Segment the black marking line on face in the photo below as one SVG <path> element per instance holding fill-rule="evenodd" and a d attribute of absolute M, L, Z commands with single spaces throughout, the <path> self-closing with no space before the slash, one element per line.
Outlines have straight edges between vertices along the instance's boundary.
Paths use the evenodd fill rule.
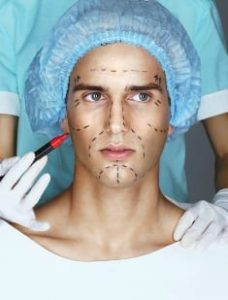
<path fill-rule="evenodd" d="M 119 170 L 119 166 L 117 166 L 117 182 L 119 185 L 120 181 Z"/>
<path fill-rule="evenodd" d="M 101 176 L 105 173 L 105 170 L 113 168 L 116 168 L 116 181 L 119 185 L 120 183 L 120 169 L 123 168 L 126 170 L 127 169 L 133 173 L 135 178 L 134 180 L 136 181 L 138 177 L 138 175 L 133 168 L 126 165 L 114 164 L 113 165 L 107 166 L 99 172 L 98 176 L 97 177 L 98 180 L 101 180 Z"/>
<path fill-rule="evenodd" d="M 104 170 L 101 170 L 98 176 L 99 181 L 101 177 L 104 172 Z"/>
<path fill-rule="evenodd" d="M 109 111 L 108 124 L 107 122 L 108 128 L 110 128 L 111 124 L 112 112 L 112 108 L 113 102 L 111 101 L 110 111 Z"/>
<path fill-rule="evenodd" d="M 103 129 L 102 131 L 98 133 L 95 137 L 93 137 L 89 145 L 88 150 L 89 153 L 88 154 L 89 158 L 91 158 L 91 152 L 92 146 L 94 143 L 98 138 L 99 137 L 103 135 L 105 131 Z"/>
<path fill-rule="evenodd" d="M 115 73 L 120 71 L 121 72 L 127 73 L 128 72 L 134 72 L 141 73 L 139 72 L 144 73 L 148 73 L 148 71 L 146 70 L 128 69 L 130 70 L 126 69 L 120 70 L 115 70 L 113 69 L 109 70 L 105 68 L 92 68 L 88 71 L 93 72 L 108 72 Z"/>
<path fill-rule="evenodd" d="M 162 102 L 158 99 L 153 103 L 158 107 L 161 106 Z"/>
<path fill-rule="evenodd" d="M 146 158 L 146 154 L 144 145 L 142 143 L 143 153 L 143 158 L 145 159 Z"/>
<path fill-rule="evenodd" d="M 138 140 L 142 141 L 142 138 L 139 136 L 137 136 Z"/>
<path fill-rule="evenodd" d="M 77 107 L 81 104 L 80 99 L 75 99 L 74 102 L 74 107 Z"/>
<path fill-rule="evenodd" d="M 143 141 L 142 137 L 136 134 L 135 130 L 134 130 L 131 128 L 130 130 L 136 137 L 139 141 L 143 151 L 143 158 L 145 159 L 146 158 L 145 147 L 143 143 L 141 142 Z"/>
<path fill-rule="evenodd" d="M 71 129 L 77 132 L 81 131 L 90 127 L 90 125 L 86 125 L 81 128 L 76 128 L 72 126 L 70 126 Z"/>
<path fill-rule="evenodd" d="M 124 128 L 126 127 L 125 120 L 124 109 L 123 102 L 122 105 L 122 116 L 123 120 L 122 124 Z"/>
<path fill-rule="evenodd" d="M 74 80 L 75 86 L 80 80 L 81 78 L 78 74 Z"/>
<path fill-rule="evenodd" d="M 162 80 L 161 76 L 157 75 L 155 75 L 154 77 L 156 84 L 157 82 L 160 86 L 162 82 Z"/>
<path fill-rule="evenodd" d="M 153 126 L 149 123 L 146 124 L 153 129 L 156 133 L 161 133 L 166 134 L 168 132 L 168 128 L 164 129 L 159 129 Z"/>

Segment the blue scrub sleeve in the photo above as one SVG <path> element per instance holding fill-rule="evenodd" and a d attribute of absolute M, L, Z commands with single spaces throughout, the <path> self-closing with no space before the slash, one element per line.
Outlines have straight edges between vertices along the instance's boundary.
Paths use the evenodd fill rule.
<path fill-rule="evenodd" d="M 8 11 L 1 0 L 0 5 L 0 65 L 0 114 L 4 114 L 19 115 L 19 99 L 17 91 L 16 68 L 14 48 L 13 49 L 14 44 L 12 40 L 11 24 L 9 24 L 13 22 L 12 15 L 12 11 Z M 7 24 L 7 30 L 5 25 L 3 24 Z"/>

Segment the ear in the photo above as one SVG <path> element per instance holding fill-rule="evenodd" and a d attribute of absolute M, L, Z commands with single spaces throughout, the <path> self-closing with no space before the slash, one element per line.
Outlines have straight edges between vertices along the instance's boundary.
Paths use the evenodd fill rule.
<path fill-rule="evenodd" d="M 168 136 L 171 136 L 173 132 L 173 127 L 170 125 L 169 124 L 168 131 Z"/>
<path fill-rule="evenodd" d="M 65 117 L 62 121 L 60 125 L 60 126 L 64 133 L 69 133 L 70 132 L 68 120 L 67 116 L 65 116 Z"/>

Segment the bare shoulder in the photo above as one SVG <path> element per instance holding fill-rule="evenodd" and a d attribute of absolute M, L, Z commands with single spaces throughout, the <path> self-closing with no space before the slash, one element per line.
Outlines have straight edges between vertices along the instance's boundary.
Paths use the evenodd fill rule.
<path fill-rule="evenodd" d="M 39 239 L 48 238 L 52 238 L 56 237 L 61 234 L 61 229 L 63 228 L 67 218 L 66 217 L 68 213 L 69 209 L 68 209 L 67 192 L 65 192 L 48 202 L 40 206 L 35 209 L 36 220 L 39 221 L 43 221 L 49 223 L 50 227 L 50 229 L 46 231 L 34 231 L 20 225 L 16 224 L 14 224 L 15 229 L 16 228 L 24 234 L 31 238 L 35 240 Z"/>

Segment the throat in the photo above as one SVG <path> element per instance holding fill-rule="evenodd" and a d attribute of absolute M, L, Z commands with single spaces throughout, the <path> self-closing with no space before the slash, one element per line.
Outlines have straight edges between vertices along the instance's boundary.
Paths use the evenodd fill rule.
<path fill-rule="evenodd" d="M 85 213 L 78 208 L 75 215 L 64 213 L 64 209 L 62 209 L 62 214 L 58 216 L 58 221 L 52 226 L 50 231 L 45 234 L 31 236 L 31 238 L 48 250 L 58 255 L 72 260 L 85 261 L 92 261 L 107 260 L 131 258 L 147 254 L 151 252 L 156 251 L 174 243 L 173 236 L 174 229 L 182 213 L 182 211 L 174 205 L 164 199 L 160 199 L 160 204 L 150 209 L 133 210 L 127 213 L 122 211 L 114 210 L 110 213 L 110 218 L 106 210 L 103 214 L 100 207 L 90 207 L 90 213 Z"/>

